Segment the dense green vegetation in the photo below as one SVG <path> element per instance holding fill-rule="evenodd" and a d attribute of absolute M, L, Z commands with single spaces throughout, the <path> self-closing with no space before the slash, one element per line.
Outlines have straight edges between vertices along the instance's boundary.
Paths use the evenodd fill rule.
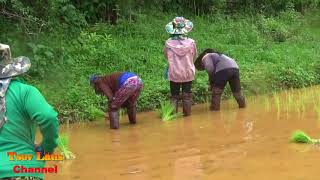
<path fill-rule="evenodd" d="M 94 119 L 99 113 L 97 109 L 106 110 L 106 98 L 95 95 L 89 84 L 88 79 L 91 74 L 105 74 L 115 71 L 134 71 L 142 77 L 145 86 L 138 103 L 140 110 L 150 110 L 160 106 L 160 102 L 168 99 L 169 91 L 169 83 L 163 78 L 166 62 L 163 56 L 163 44 L 168 37 L 163 27 L 177 15 L 182 15 L 194 22 L 194 29 L 188 36 L 196 40 L 199 51 L 209 47 L 216 48 L 236 59 L 240 66 L 242 84 L 246 95 L 255 94 L 271 93 L 276 90 L 302 87 L 315 84 L 319 84 L 320 80 L 320 29 L 320 14 L 317 8 L 319 0 L 295 0 L 267 1 L 240 0 L 233 3 L 224 0 L 214 1 L 194 1 L 168 0 L 156 1 L 156 5 L 148 1 L 110 1 L 106 2 L 97 0 L 92 2 L 81 3 L 80 1 L 58 0 L 28 1 L 10 0 L 0 0 L 0 42 L 11 45 L 13 56 L 26 55 L 32 60 L 32 67 L 29 73 L 25 77 L 27 81 L 40 89 L 52 105 L 58 110 L 62 120 L 68 119 L 72 121 L 86 119 Z M 193 86 L 194 99 L 197 103 L 206 101 L 207 83 L 207 75 L 203 72 L 197 72 L 197 76 Z M 226 97 L 231 93 L 227 92 Z"/>

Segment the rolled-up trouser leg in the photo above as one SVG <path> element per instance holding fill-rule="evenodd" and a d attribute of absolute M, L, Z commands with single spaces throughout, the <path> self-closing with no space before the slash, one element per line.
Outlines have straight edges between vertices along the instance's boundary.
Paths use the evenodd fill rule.
<path fill-rule="evenodd" d="M 191 115 L 192 98 L 192 93 L 183 93 L 182 99 L 183 105 L 183 115 L 185 116 L 187 116 Z"/>
<path fill-rule="evenodd" d="M 239 91 L 241 92 L 233 93 L 233 95 L 236 100 L 238 104 L 239 108 L 245 108 L 246 107 L 245 98 L 242 92 L 243 91 Z"/>
<path fill-rule="evenodd" d="M 171 95 L 170 101 L 172 105 L 173 105 L 175 109 L 175 113 L 178 113 L 178 109 L 179 95 L 173 95 L 172 97 Z"/>
<path fill-rule="evenodd" d="M 238 69 L 231 69 L 230 72 L 230 79 L 228 80 L 234 97 L 236 100 L 239 106 L 239 108 L 244 108 L 246 106 L 245 99 L 245 98 L 242 92 L 241 87 L 239 71 Z"/>
<path fill-rule="evenodd" d="M 142 81 L 139 77 L 135 76 L 136 77 L 129 78 L 125 83 L 115 94 L 114 99 L 110 104 L 111 110 L 113 109 L 117 109 L 117 110 L 127 102 L 127 107 L 129 120 L 131 124 L 135 124 L 136 122 L 136 102 L 138 98 L 143 87 Z"/>
<path fill-rule="evenodd" d="M 127 111 L 129 122 L 131 124 L 136 124 L 136 104 L 128 106 Z"/>
<path fill-rule="evenodd" d="M 108 112 L 109 114 L 110 128 L 113 129 L 119 129 L 119 115 L 118 110 L 111 109 L 110 108 Z"/>
<path fill-rule="evenodd" d="M 175 109 L 175 113 L 178 113 L 178 108 L 180 97 L 180 90 L 182 83 L 170 81 L 170 90 L 171 94 L 170 101 L 172 105 L 173 105 Z"/>
<path fill-rule="evenodd" d="M 215 111 L 219 111 L 220 109 L 220 104 L 221 98 L 223 91 L 223 89 L 215 87 L 213 87 L 212 90 L 212 98 L 211 103 L 210 110 Z"/>
<path fill-rule="evenodd" d="M 137 104 L 137 100 L 140 94 L 141 90 L 143 87 L 144 86 L 140 83 L 139 83 L 136 88 L 131 97 L 129 97 L 127 101 L 128 101 L 127 111 L 128 115 L 128 117 L 130 124 L 136 124 L 136 118 Z"/>

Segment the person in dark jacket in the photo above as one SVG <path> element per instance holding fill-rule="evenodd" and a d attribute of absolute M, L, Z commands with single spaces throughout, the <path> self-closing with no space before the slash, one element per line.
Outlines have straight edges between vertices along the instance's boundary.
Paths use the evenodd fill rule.
<path fill-rule="evenodd" d="M 110 129 L 119 129 L 119 116 L 118 112 L 121 107 L 126 107 L 130 124 L 136 124 L 136 103 L 141 91 L 143 87 L 142 80 L 136 74 L 129 72 L 117 72 L 104 76 L 100 76 L 94 75 L 90 77 L 90 85 L 94 88 L 96 93 L 104 95 L 108 98 L 108 111 L 110 123 Z"/>
<path fill-rule="evenodd" d="M 237 102 L 240 108 L 244 108 L 246 106 L 245 99 L 241 89 L 239 70 L 239 67 L 235 60 L 213 49 L 206 49 L 198 56 L 196 60 L 195 65 L 198 70 L 206 70 L 208 74 L 209 78 L 210 88 L 212 92 L 212 99 L 210 109 L 216 111 L 220 111 L 220 106 L 221 96 L 226 85 L 229 82 L 233 95 Z"/>

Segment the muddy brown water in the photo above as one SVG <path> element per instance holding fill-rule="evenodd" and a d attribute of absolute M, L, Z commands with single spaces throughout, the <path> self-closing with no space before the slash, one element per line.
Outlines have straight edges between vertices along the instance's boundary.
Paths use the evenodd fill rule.
<path fill-rule="evenodd" d="M 62 127 L 62 132 L 70 135 L 70 148 L 76 155 L 77 159 L 58 162 L 49 162 L 46 166 L 58 165 L 58 174 L 46 174 L 46 180 L 73 180 L 77 179 L 116 180 L 208 180 L 216 179 L 221 180 L 288 180 L 313 180 L 318 179 L 320 150 L 317 146 L 289 143 L 289 138 L 294 130 L 301 129 L 314 138 L 320 138 L 320 88 L 312 88 L 290 91 L 285 91 L 281 93 L 272 95 L 247 98 L 248 107 L 244 109 L 238 109 L 233 99 L 223 101 L 220 113 L 208 111 L 208 104 L 193 106 L 192 116 L 169 122 L 162 122 L 156 112 L 138 113 L 138 123 L 133 126 L 128 124 L 126 116 L 122 118 L 119 131 L 110 130 L 104 121 L 84 124 L 76 124 Z"/>

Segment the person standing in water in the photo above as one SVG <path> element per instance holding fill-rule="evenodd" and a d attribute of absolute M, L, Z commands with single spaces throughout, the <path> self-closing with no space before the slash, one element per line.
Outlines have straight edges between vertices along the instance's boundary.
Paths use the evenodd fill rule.
<path fill-rule="evenodd" d="M 105 76 L 101 76 L 93 75 L 90 78 L 90 84 L 95 90 L 96 94 L 101 94 L 107 97 L 109 102 L 108 111 L 110 123 L 110 129 L 119 129 L 119 112 L 118 112 L 121 107 L 126 107 L 130 124 L 136 124 L 136 108 L 137 100 L 143 87 L 142 80 L 136 74 L 129 72 L 116 72 Z"/>
<path fill-rule="evenodd" d="M 165 42 L 164 55 L 167 60 L 168 64 L 168 78 L 170 82 L 171 99 L 171 103 L 175 106 L 176 112 L 178 112 L 178 103 L 180 99 L 180 90 L 182 87 L 182 96 L 183 112 L 184 116 L 188 116 L 191 114 L 192 96 L 192 90 L 191 92 L 192 82 L 195 77 L 195 71 L 194 60 L 196 56 L 196 44 L 194 40 L 185 36 L 193 29 L 193 23 L 189 20 L 182 17 L 176 17 L 169 23 L 165 26 L 166 32 L 170 34 L 170 38 Z"/>
<path fill-rule="evenodd" d="M 36 151 L 40 151 L 42 154 L 46 153 L 51 154 L 57 146 L 58 133 L 59 121 L 58 123 L 57 113 L 46 101 L 40 92 L 34 87 L 21 82 L 17 79 L 15 77 L 28 71 L 31 65 L 29 58 L 25 57 L 11 58 L 10 46 L 4 44 L 0 44 L 0 179 L 5 180 L 38 180 L 43 179 L 43 173 L 24 173 L 26 172 L 15 173 L 14 169 L 17 165 L 22 166 L 25 168 L 41 168 L 45 166 L 45 161 L 36 160 Z M 11 160 L 7 153 L 12 152 L 19 154 L 29 154 L 34 157 L 28 161 L 21 161 Z M 42 135 L 42 141 L 39 146 L 34 144 L 37 124 L 40 128 L 40 131 Z"/>
<path fill-rule="evenodd" d="M 239 70 L 239 67 L 235 60 L 213 49 L 206 49 L 198 56 L 196 60 L 195 65 L 198 70 L 206 70 L 208 74 L 209 78 L 210 88 L 212 92 L 212 99 L 210 109 L 216 111 L 220 111 L 220 106 L 221 96 L 226 85 L 228 81 L 233 95 L 237 102 L 240 108 L 244 108 L 246 106 L 245 99 L 241 89 Z"/>

